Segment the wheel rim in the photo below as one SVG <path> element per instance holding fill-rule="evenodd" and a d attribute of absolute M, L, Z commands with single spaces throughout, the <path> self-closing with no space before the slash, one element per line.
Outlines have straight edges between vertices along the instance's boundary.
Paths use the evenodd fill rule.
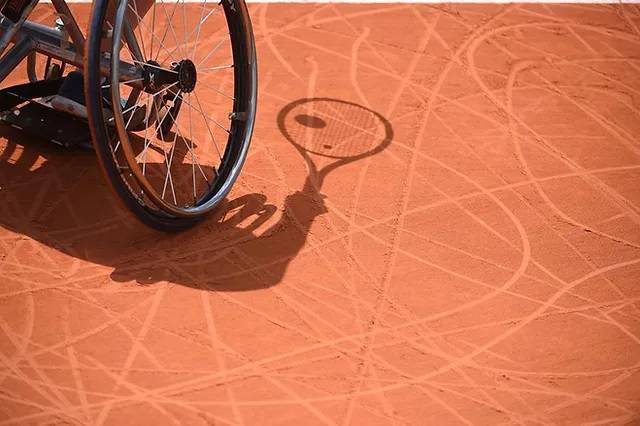
<path fill-rule="evenodd" d="M 138 183 L 141 197 L 149 198 L 161 210 L 175 216 L 197 216 L 211 209 L 229 192 L 239 173 L 247 151 L 255 113 L 255 69 L 243 88 L 239 88 L 239 74 L 246 81 L 246 75 L 239 71 L 237 47 L 229 36 L 210 37 L 203 28 L 213 15 L 226 13 L 219 4 L 156 3 L 144 19 L 137 13 L 135 3 L 121 0 L 114 19 L 111 58 L 111 77 L 105 88 L 109 86 L 113 116 L 109 121 L 115 126 L 119 140 L 112 149 L 121 149 L 132 174 Z M 140 81 L 122 79 L 119 72 L 121 63 L 127 61 L 146 73 Z M 159 13 L 167 18 L 179 18 L 183 23 L 177 25 L 170 19 L 160 25 Z M 135 31 L 127 27 L 127 19 L 137 19 Z M 226 119 L 242 114 L 242 120 Z M 141 116 L 143 129 L 133 129 L 140 124 Z M 182 8 L 182 18 L 178 14 L 179 4 Z M 115 46 L 124 46 L 117 52 Z M 186 7 L 193 9 L 187 14 Z"/>

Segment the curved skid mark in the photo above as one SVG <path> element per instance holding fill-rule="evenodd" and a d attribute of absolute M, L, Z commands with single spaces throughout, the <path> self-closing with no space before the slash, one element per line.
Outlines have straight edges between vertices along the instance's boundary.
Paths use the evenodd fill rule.
<path fill-rule="evenodd" d="M 260 102 L 254 142 L 244 171 L 225 208 L 193 231 L 171 237 L 144 231 L 122 210 L 103 211 L 112 201 L 96 183 L 90 156 L 27 145 L 8 132 L 0 137 L 0 281 L 8 282 L 0 290 L 0 375 L 3 424 L 52 422 L 114 424 L 127 412 L 135 423 L 161 418 L 161 424 L 216 423 L 420 424 L 434 412 L 443 423 L 550 424 L 570 417 L 582 423 L 621 423 L 638 417 L 636 400 L 629 390 L 640 372 L 637 324 L 640 300 L 632 281 L 640 269 L 640 203 L 632 184 L 640 169 L 637 155 L 621 160 L 625 152 L 640 152 L 634 120 L 640 113 L 637 47 L 640 9 L 631 6 L 513 5 L 508 6 L 330 5 L 251 5 L 260 64 Z M 298 99 L 316 98 L 352 101 L 387 118 L 394 132 L 387 150 L 338 169 L 329 158 L 303 162 L 274 121 L 280 109 Z M 368 127 L 335 106 L 317 107 L 307 104 L 300 134 L 308 138 L 381 139 L 379 127 Z M 607 159 L 593 163 L 626 165 L 588 168 L 575 150 L 583 138 L 597 156 L 607 144 Z M 579 186 L 588 201 L 580 208 L 560 199 Z M 567 107 L 566 123 L 558 129 L 546 106 Z M 209 25 L 198 40 L 215 45 L 222 31 Z M 212 73 L 203 82 L 218 88 L 217 74 Z M 595 209 L 585 219 L 572 208 Z M 208 110 L 217 108 L 214 99 L 201 99 Z"/>

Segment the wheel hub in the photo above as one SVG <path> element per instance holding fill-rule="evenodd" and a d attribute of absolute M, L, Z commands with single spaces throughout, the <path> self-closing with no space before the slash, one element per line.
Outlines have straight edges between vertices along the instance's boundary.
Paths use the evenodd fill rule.
<path fill-rule="evenodd" d="M 191 93 L 195 88 L 197 80 L 197 72 L 195 64 L 190 59 L 183 59 L 182 61 L 172 64 L 170 69 L 165 68 L 155 61 L 148 61 L 143 67 L 143 76 L 145 89 L 150 92 L 154 92 L 161 89 L 165 85 L 177 83 L 178 89 L 184 93 Z"/>
<path fill-rule="evenodd" d="M 179 62 L 177 69 L 178 75 L 178 83 L 180 90 L 185 93 L 189 93 L 193 91 L 196 85 L 197 79 L 197 73 L 195 64 L 189 59 L 185 59 Z"/>

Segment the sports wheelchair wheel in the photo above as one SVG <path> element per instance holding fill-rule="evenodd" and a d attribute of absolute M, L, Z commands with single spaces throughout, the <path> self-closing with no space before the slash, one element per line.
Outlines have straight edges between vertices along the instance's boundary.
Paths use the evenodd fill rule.
<path fill-rule="evenodd" d="M 158 0 L 145 12 L 141 10 L 141 0 L 95 0 L 85 50 L 85 96 L 93 143 L 100 163 L 111 186 L 129 209 L 147 225 L 165 231 L 177 231 L 193 226 L 226 197 L 238 177 L 247 154 L 252 134 L 256 108 L 257 74 L 254 40 L 245 0 L 224 0 L 220 2 L 167 2 Z"/>

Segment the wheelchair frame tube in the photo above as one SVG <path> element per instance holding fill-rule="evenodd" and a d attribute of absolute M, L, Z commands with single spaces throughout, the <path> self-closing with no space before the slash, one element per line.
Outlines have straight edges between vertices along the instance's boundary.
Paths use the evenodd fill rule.
<path fill-rule="evenodd" d="M 65 0 L 51 0 L 52 4 L 56 11 L 58 16 L 62 19 L 66 33 L 68 34 L 73 42 L 79 49 L 83 49 L 85 41 L 82 33 L 76 21 Z M 0 37 L 0 53 L 2 53 L 13 39 L 26 21 L 26 19 L 30 14 L 37 4 L 39 0 L 31 0 L 24 9 L 18 22 L 13 22 L 8 18 L 2 16 L 2 22 L 4 31 Z"/>
<path fill-rule="evenodd" d="M 76 21 L 65 0 L 51 0 L 54 7 L 63 21 L 65 30 L 67 31 L 75 46 L 77 46 L 78 50 L 84 51 L 85 39 Z"/>
<path fill-rule="evenodd" d="M 0 81 L 3 81 L 35 48 L 35 43 L 31 40 L 25 38 L 14 44 L 14 45 L 0 60 Z"/>
<path fill-rule="evenodd" d="M 0 54 L 4 53 L 9 44 L 14 38 L 38 2 L 38 0 L 31 0 L 26 6 L 22 12 L 17 22 L 13 22 L 8 18 L 0 14 L 1 19 L 0 23 L 2 24 L 4 30 L 0 38 Z"/>

